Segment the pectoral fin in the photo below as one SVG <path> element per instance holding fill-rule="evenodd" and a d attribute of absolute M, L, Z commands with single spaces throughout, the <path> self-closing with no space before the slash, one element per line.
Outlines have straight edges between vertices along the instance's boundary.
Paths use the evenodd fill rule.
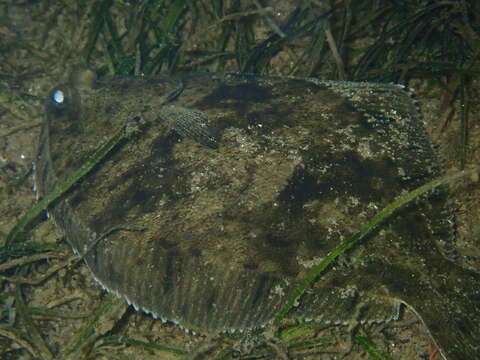
<path fill-rule="evenodd" d="M 180 135 L 194 140 L 203 145 L 214 149 L 218 147 L 218 142 L 211 128 L 211 120 L 207 114 L 198 110 L 185 108 L 180 106 L 170 105 L 162 107 L 160 115 L 162 119 L 174 129 Z"/>

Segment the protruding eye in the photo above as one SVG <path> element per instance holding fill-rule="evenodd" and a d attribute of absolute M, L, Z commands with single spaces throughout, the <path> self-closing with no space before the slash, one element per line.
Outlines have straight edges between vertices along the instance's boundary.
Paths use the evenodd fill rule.
<path fill-rule="evenodd" d="M 69 98 L 66 91 L 59 88 L 57 89 L 56 89 L 51 92 L 50 101 L 54 108 L 59 109 L 63 109 L 67 106 L 69 102 Z"/>
<path fill-rule="evenodd" d="M 61 105 L 63 105 L 65 100 L 65 95 L 63 91 L 59 89 L 53 92 L 52 99 L 54 103 Z"/>

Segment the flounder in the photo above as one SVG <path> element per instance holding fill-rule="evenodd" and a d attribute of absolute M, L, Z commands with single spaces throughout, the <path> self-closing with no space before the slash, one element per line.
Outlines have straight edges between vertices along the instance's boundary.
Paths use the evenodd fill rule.
<path fill-rule="evenodd" d="M 192 329 L 212 333 L 257 328 L 270 322 L 312 267 L 396 197 L 423 184 L 442 173 L 431 143 L 427 140 L 418 111 L 408 93 L 395 85 L 328 81 L 235 74 L 196 74 L 174 77 L 123 77 L 98 80 L 90 70 L 77 71 L 69 83 L 54 87 L 47 102 L 47 118 L 42 128 L 36 163 L 36 186 L 43 197 L 78 169 L 110 135 L 130 122 L 138 125 L 130 138 L 122 142 L 48 211 L 75 251 L 83 255 L 96 280 L 106 289 L 125 298 L 138 309 Z M 421 317 L 444 356 L 449 359 L 480 359 L 480 276 L 455 264 L 445 256 L 441 243 L 453 237 L 444 190 L 408 206 L 328 270 L 301 299 L 290 315 L 299 319 L 337 323 L 382 321 L 395 318 L 399 303 L 405 303 Z M 143 227 L 144 231 L 109 230 L 128 225 Z"/>

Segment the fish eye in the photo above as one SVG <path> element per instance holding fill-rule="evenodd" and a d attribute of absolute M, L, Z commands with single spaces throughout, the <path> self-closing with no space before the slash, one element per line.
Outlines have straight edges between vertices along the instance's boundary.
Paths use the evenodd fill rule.
<path fill-rule="evenodd" d="M 55 89 L 51 94 L 50 98 L 51 102 L 55 107 L 60 109 L 64 108 L 67 104 L 67 96 L 64 90 L 59 89 Z"/>
<path fill-rule="evenodd" d="M 61 90 L 57 90 L 53 92 L 52 99 L 55 103 L 59 104 L 63 104 L 65 99 L 65 95 L 63 91 Z"/>

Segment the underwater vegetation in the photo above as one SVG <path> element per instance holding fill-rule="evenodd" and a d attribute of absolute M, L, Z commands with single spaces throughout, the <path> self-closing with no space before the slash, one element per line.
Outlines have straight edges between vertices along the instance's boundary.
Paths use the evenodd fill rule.
<path fill-rule="evenodd" d="M 326 357 L 342 353 L 332 340 L 319 336 L 326 323 L 347 323 L 368 329 L 369 323 L 397 316 L 398 302 L 404 302 L 419 314 L 445 357 L 453 359 L 478 352 L 474 340 L 478 332 L 478 296 L 474 222 L 476 185 L 455 180 L 458 192 L 451 194 L 452 175 L 440 177 L 447 167 L 457 166 L 475 178 L 475 171 L 467 170 L 477 163 L 476 78 L 478 71 L 478 10 L 475 2 L 397 1 L 358 2 L 334 1 L 327 4 L 314 1 L 273 3 L 250 1 L 157 1 L 31 2 L 2 2 L 1 78 L 2 200 L 2 300 L 1 354 L 13 358 L 24 356 L 47 358 L 115 357 L 118 351 L 158 352 L 170 357 L 204 355 L 227 359 L 239 349 L 228 339 L 239 339 L 246 348 L 245 334 L 223 335 L 217 345 L 192 353 L 204 337 L 186 340 L 183 331 L 164 324 L 161 335 L 142 335 L 139 314 L 125 313 L 125 305 L 100 294 L 83 264 L 87 264 L 104 287 L 122 295 L 139 308 L 202 333 L 253 328 L 275 318 L 275 338 L 256 350 L 266 356 Z M 419 95 L 433 93 L 441 112 L 430 133 L 443 144 L 433 149 L 410 96 L 396 86 L 371 83 L 415 83 Z M 36 189 L 50 205 L 49 212 L 66 235 L 66 243 L 58 238 L 38 210 L 13 227 L 34 201 L 27 164 L 36 160 Z M 90 77 L 69 81 L 71 70 L 88 62 L 100 80 Z M 390 357 L 357 332 L 352 339 L 373 356 Z M 458 256 L 454 239 L 472 241 L 470 257 Z M 395 213 L 381 225 L 369 221 L 392 204 Z M 463 202 L 456 227 L 451 218 L 454 197 Z M 75 286 L 95 296 L 59 296 Z M 363 80 L 365 85 L 302 79 L 310 77 L 333 80 Z M 336 251 L 336 246 L 363 233 L 361 242 Z M 69 260 L 69 243 L 80 256 Z M 262 337 L 253 332 L 251 343 L 260 345 Z M 40 139 L 39 156 L 35 159 L 35 139 Z M 430 181 L 430 191 L 414 191 Z M 336 262 L 322 263 L 333 251 Z M 319 277 L 309 271 L 325 266 Z M 286 342 L 286 349 L 277 346 L 278 338 Z M 60 337 L 49 324 L 64 330 Z M 164 331 L 176 332 L 172 342 Z M 304 286 L 302 279 L 319 278 Z M 220 75 L 233 72 L 257 75 Z M 56 184 L 61 189 L 48 198 Z M 159 321 L 148 326 L 162 329 Z M 461 186 L 470 194 L 462 198 Z M 296 323 L 307 318 L 318 322 Z M 43 123 L 42 136 L 35 130 Z M 451 330 L 464 323 L 460 332 Z M 468 238 L 464 228 L 473 229 Z"/>

